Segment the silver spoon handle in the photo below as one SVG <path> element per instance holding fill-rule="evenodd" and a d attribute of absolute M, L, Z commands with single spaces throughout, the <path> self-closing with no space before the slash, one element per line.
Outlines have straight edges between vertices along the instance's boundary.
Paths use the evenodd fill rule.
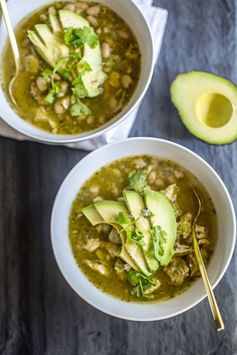
<path fill-rule="evenodd" d="M 5 0 L 0 0 L 0 2 L 2 10 L 3 15 L 9 36 L 9 38 L 12 49 L 15 62 L 17 68 L 19 68 L 20 62 L 20 55 L 16 39 L 15 35 L 10 19 L 8 11 Z"/>
<path fill-rule="evenodd" d="M 218 307 L 212 288 L 212 287 L 209 280 L 206 269 L 200 250 L 200 249 L 195 235 L 193 231 L 194 236 L 193 234 L 194 249 L 196 257 L 202 277 L 207 294 L 210 306 L 215 323 L 218 331 L 224 330 L 224 325 L 221 314 Z"/>

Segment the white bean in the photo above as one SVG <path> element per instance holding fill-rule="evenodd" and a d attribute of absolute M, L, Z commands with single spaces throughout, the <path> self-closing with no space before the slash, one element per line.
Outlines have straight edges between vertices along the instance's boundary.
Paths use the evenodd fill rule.
<path fill-rule="evenodd" d="M 73 4 L 66 4 L 68 5 L 64 6 L 64 9 L 67 10 L 71 11 L 75 11 L 75 5 Z"/>
<path fill-rule="evenodd" d="M 132 81 L 131 77 L 128 75 L 123 75 L 121 79 L 122 84 L 125 89 L 126 89 L 131 85 Z"/>
<path fill-rule="evenodd" d="M 47 81 L 44 77 L 40 76 L 36 79 L 36 84 L 38 88 L 41 92 L 43 92 L 47 90 Z"/>
<path fill-rule="evenodd" d="M 57 100 L 54 105 L 54 110 L 57 115 L 63 114 L 65 112 L 65 108 L 63 106 L 61 101 L 59 100 Z"/>
<path fill-rule="evenodd" d="M 80 2 L 76 4 L 76 7 L 80 9 L 85 10 L 87 9 L 89 5 L 83 2 Z"/>
<path fill-rule="evenodd" d="M 93 7 L 89 7 L 87 10 L 87 14 L 93 16 L 97 16 L 99 14 L 100 10 L 99 6 L 91 6 Z"/>
<path fill-rule="evenodd" d="M 108 58 L 111 54 L 111 49 L 110 45 L 106 42 L 103 42 L 102 45 L 102 55 L 104 58 Z"/>
<path fill-rule="evenodd" d="M 91 25 L 97 27 L 98 26 L 98 22 L 96 18 L 92 16 L 87 16 L 87 20 L 89 21 Z"/>
<path fill-rule="evenodd" d="M 69 86 L 68 82 L 64 81 L 62 83 L 61 81 L 60 88 L 61 88 L 59 94 L 58 93 L 57 97 L 64 97 L 67 91 Z"/>

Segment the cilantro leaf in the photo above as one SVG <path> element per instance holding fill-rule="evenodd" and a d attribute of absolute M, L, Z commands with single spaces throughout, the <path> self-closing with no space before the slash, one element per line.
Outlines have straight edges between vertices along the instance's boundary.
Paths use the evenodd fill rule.
<path fill-rule="evenodd" d="M 78 99 L 77 98 L 77 102 L 71 106 L 70 111 L 70 113 L 72 117 L 82 117 L 89 115 L 91 112 L 89 108 L 83 103 Z"/>
<path fill-rule="evenodd" d="M 47 68 L 42 71 L 42 76 L 46 79 L 51 79 L 53 75 L 53 70 Z"/>
<path fill-rule="evenodd" d="M 58 84 L 53 81 L 52 82 L 52 86 L 50 90 L 48 92 L 47 96 L 45 97 L 45 101 L 50 104 L 52 104 L 54 102 L 55 96 L 56 94 L 60 93 L 61 89 L 60 85 Z"/>
<path fill-rule="evenodd" d="M 54 93 L 52 89 L 50 89 L 46 97 L 45 96 L 45 100 L 48 104 L 52 104 L 54 101 L 55 96 Z"/>
<path fill-rule="evenodd" d="M 144 241 L 144 237 L 143 233 L 137 230 L 136 230 L 128 234 L 127 232 L 127 234 L 129 238 L 137 244 L 141 246 L 145 245 Z"/>
<path fill-rule="evenodd" d="M 120 224 L 125 225 L 129 224 L 130 221 L 128 216 L 123 212 L 119 212 L 116 218 L 116 221 Z"/>
<path fill-rule="evenodd" d="M 159 226 L 155 226 L 150 230 L 152 237 L 152 246 L 151 253 L 159 262 L 160 260 L 160 259 L 164 254 L 164 245 L 167 240 L 167 235 L 165 231 Z"/>
<path fill-rule="evenodd" d="M 128 187 L 130 190 L 134 190 L 140 193 L 142 193 L 144 189 L 147 185 L 147 180 L 148 174 L 145 170 L 141 170 L 141 169 L 139 170 L 135 170 L 130 173 L 128 177 L 128 183 L 129 183 Z"/>
<path fill-rule="evenodd" d="M 94 31 L 92 27 L 82 27 L 84 28 L 76 29 L 76 33 L 79 38 L 80 38 L 92 48 L 95 48 L 99 41 L 97 34 Z"/>
<path fill-rule="evenodd" d="M 95 48 L 99 41 L 97 34 L 94 31 L 92 27 L 87 27 L 79 28 L 75 29 L 70 27 L 65 30 L 64 35 L 64 40 L 65 44 L 74 48 L 79 48 L 83 46 L 86 42 L 91 48 Z"/>
<path fill-rule="evenodd" d="M 152 286 L 154 285 L 154 283 L 151 277 L 148 277 L 136 271 L 130 270 L 127 274 L 127 279 L 132 286 L 136 286 L 132 289 L 131 294 L 139 298 L 143 297 L 144 295 L 144 291 L 148 289 Z"/>

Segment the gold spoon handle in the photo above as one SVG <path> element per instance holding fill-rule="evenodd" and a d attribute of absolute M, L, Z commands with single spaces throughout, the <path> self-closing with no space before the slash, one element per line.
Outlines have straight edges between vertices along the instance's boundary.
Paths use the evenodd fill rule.
<path fill-rule="evenodd" d="M 206 269 L 200 250 L 195 234 L 194 230 L 193 233 L 193 237 L 194 249 L 196 257 L 202 277 L 207 294 L 212 313 L 218 331 L 224 330 L 224 325 L 215 297 L 210 283 L 209 280 Z"/>
<path fill-rule="evenodd" d="M 3 17 L 4 18 L 7 29 L 9 36 L 9 38 L 12 49 L 15 62 L 16 68 L 18 71 L 20 68 L 20 55 L 16 39 L 15 35 L 10 19 L 8 11 L 5 0 L 0 0 L 0 4 L 2 9 Z"/>

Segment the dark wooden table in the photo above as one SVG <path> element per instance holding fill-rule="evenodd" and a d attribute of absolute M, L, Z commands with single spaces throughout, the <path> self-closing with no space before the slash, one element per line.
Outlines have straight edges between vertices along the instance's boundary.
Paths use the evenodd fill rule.
<path fill-rule="evenodd" d="M 205 355 L 230 355 L 237 354 L 237 297 L 237 258 L 236 253 L 226 274 L 216 289 L 216 296 L 224 317 L 226 331 L 217 334 L 208 305 L 206 300 L 191 310 L 177 317 L 163 321 L 143 324 L 114 319 L 94 309 L 79 298 L 70 288 L 61 275 L 55 262 L 50 245 L 49 225 L 51 209 L 57 189 L 68 171 L 87 153 L 58 147 L 50 147 L 35 143 L 21 143 L 6 139 L 0 139 L 0 354 L 9 355 L 72 355 L 76 354 L 85 355 L 182 355 L 186 354 Z M 195 69 L 210 71 L 228 77 L 237 83 L 237 0 L 155 0 L 156 5 L 169 9 L 169 19 L 161 56 L 150 88 L 144 101 L 134 128 L 131 133 L 132 136 L 153 136 L 165 138 L 178 142 L 198 153 L 214 167 L 226 184 L 235 203 L 237 196 L 237 143 L 218 147 L 206 144 L 194 138 L 181 123 L 175 110 L 170 101 L 169 86 L 177 73 Z"/>

